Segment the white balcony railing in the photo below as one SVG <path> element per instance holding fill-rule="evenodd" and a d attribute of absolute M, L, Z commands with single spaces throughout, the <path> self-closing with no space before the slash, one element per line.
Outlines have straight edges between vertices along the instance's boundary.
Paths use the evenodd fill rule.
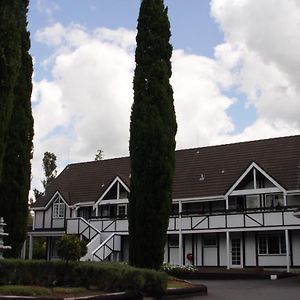
<path fill-rule="evenodd" d="M 181 229 L 189 231 L 193 230 L 198 231 L 205 230 L 209 230 L 242 228 L 250 228 L 282 226 L 300 226 L 300 218 L 296 217 L 295 214 L 294 209 L 287 209 L 285 208 L 281 210 L 259 211 L 234 212 L 230 211 L 224 212 L 219 212 L 212 214 L 202 214 L 184 215 L 183 213 L 180 219 L 179 216 L 170 216 L 168 231 L 170 232 L 179 230 L 181 222 Z M 96 218 L 89 220 L 90 224 L 99 231 L 103 233 L 128 233 L 128 219 L 120 219 Z"/>

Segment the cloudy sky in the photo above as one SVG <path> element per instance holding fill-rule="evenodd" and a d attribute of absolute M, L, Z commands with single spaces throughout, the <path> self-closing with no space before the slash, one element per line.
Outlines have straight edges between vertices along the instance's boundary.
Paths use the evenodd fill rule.
<path fill-rule="evenodd" d="M 296 134 L 300 134 L 300 30 L 300 0 L 164 0 L 169 9 L 169 16 L 171 24 L 173 51 L 172 63 L 173 73 L 171 80 L 174 91 L 174 98 L 178 124 L 177 149 Z M 136 25 L 140 0 L 31 0 L 28 18 L 32 44 L 31 51 L 34 61 L 34 87 L 32 99 L 35 128 L 33 170 L 33 187 L 41 188 L 40 181 L 43 176 L 41 161 L 45 151 L 54 152 L 58 158 L 59 171 L 63 169 L 68 163 L 93 160 L 97 149 L 103 149 L 105 158 L 128 155 L 130 109 L 133 101 L 132 79 L 135 65 L 134 60 Z"/>

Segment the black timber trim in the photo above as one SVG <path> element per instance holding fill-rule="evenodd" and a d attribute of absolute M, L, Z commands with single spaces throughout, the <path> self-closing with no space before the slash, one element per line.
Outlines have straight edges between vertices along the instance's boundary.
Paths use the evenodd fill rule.
<path fill-rule="evenodd" d="M 196 259 L 195 254 L 195 238 L 194 234 L 190 234 L 192 235 L 192 253 L 193 259 L 192 264 L 194 267 Z"/>
<path fill-rule="evenodd" d="M 290 265 L 292 266 L 294 265 L 293 252 L 293 231 L 288 231 L 289 238 L 290 254 Z"/>
<path fill-rule="evenodd" d="M 202 220 L 197 223 L 192 227 L 190 228 L 194 229 L 203 222 L 207 219 L 209 219 L 208 216 L 205 216 Z M 209 227 L 209 221 L 208 223 L 208 229 Z M 199 230 L 198 228 L 197 230 Z M 192 220 L 192 217 L 191 218 Z"/>
<path fill-rule="evenodd" d="M 186 236 L 184 235 L 182 235 L 183 242 L 182 249 L 183 247 L 182 251 L 183 261 L 183 265 L 185 265 L 185 254 L 186 250 L 185 252 L 186 240 Z"/>
<path fill-rule="evenodd" d="M 256 267 L 260 266 L 259 265 L 258 258 L 258 236 L 256 231 L 255 234 L 255 245 L 256 259 Z"/>
<path fill-rule="evenodd" d="M 53 228 L 53 203 L 51 206 L 51 217 L 50 228 Z"/>
<path fill-rule="evenodd" d="M 250 219 L 256 223 L 261 226 L 264 226 L 264 217 L 263 219 L 263 223 L 261 223 L 248 215 L 249 214 L 244 214 L 244 228 L 246 228 L 245 223 L 245 218 L 246 216 Z M 253 226 L 248 226 L 251 227 Z"/>
<path fill-rule="evenodd" d="M 43 223 L 42 221 L 43 225 L 42 223 L 42 228 L 45 228 L 45 210 L 43 210 Z M 36 224 L 36 217 L 35 219 L 35 226 Z"/>
<path fill-rule="evenodd" d="M 220 264 L 220 234 L 221 233 L 217 232 L 217 265 L 219 268 Z"/>
<path fill-rule="evenodd" d="M 245 250 L 246 252 L 245 245 L 245 232 L 242 232 L 242 243 L 243 259 L 243 266 L 241 267 L 245 267 L 246 265 L 246 255 Z"/>
<path fill-rule="evenodd" d="M 202 268 L 204 265 L 204 254 L 203 239 L 203 234 L 201 234 L 201 262 Z"/>

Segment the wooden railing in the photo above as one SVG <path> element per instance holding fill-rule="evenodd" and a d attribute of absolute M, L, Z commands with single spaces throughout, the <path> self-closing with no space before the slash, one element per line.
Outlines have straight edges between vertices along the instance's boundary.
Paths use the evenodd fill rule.
<path fill-rule="evenodd" d="M 77 218 L 72 218 L 66 219 L 66 233 L 69 234 L 76 234 L 84 237 L 89 241 L 91 241 L 96 236 L 101 234 L 101 232 L 90 223 L 86 220 L 80 217 L 75 217 Z"/>
<path fill-rule="evenodd" d="M 111 235 L 92 252 L 92 260 L 95 261 L 103 261 L 107 259 L 112 253 L 117 251 L 117 252 L 121 251 L 121 236 L 115 233 L 114 233 Z"/>

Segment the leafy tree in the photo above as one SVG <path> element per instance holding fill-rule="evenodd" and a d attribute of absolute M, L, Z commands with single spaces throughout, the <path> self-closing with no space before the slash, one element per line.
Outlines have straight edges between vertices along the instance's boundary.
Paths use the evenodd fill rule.
<path fill-rule="evenodd" d="M 56 171 L 57 166 L 56 162 L 57 158 L 55 154 L 47 151 L 44 154 L 42 162 L 43 170 L 44 168 L 45 179 L 41 181 L 43 185 L 44 189 L 46 189 L 48 185 L 52 182 L 52 180 L 56 178 L 57 174 L 57 169 Z M 36 188 L 33 190 L 35 198 L 36 199 L 43 195 L 43 192 L 41 192 L 37 189 Z"/>
<path fill-rule="evenodd" d="M 131 191 L 129 199 L 129 208 L 130 264 L 140 267 L 158 269 L 163 262 L 164 250 L 171 206 L 172 185 L 175 162 L 175 138 L 177 127 L 173 101 L 173 92 L 169 80 L 171 73 L 171 65 L 170 60 L 172 53 L 172 47 L 169 42 L 170 36 L 170 26 L 167 14 L 167 10 L 164 6 L 163 0 L 142 0 L 138 21 L 137 46 L 135 56 L 136 65 L 134 77 L 134 102 L 132 108 L 130 130 L 130 142 L 129 146 L 131 162 Z"/>
<path fill-rule="evenodd" d="M 77 261 L 83 256 L 87 253 L 87 247 L 84 241 L 80 240 L 77 236 L 73 235 L 64 235 L 58 240 L 57 244 L 57 248 L 58 256 L 63 260 L 67 262 L 72 261 Z"/>
<path fill-rule="evenodd" d="M 104 156 L 104 151 L 100 149 L 98 149 L 96 155 L 95 153 L 95 157 L 94 160 L 97 161 L 103 160 Z"/>
<path fill-rule="evenodd" d="M 31 107 L 31 100 L 32 84 L 31 80 L 32 74 L 32 60 L 29 54 L 30 43 L 29 34 L 26 28 L 27 24 L 26 17 L 28 4 L 27 0 L 13 1 L 19 7 L 19 18 L 21 37 L 20 45 L 16 45 L 21 51 L 21 63 L 15 86 L 13 92 L 13 109 L 10 123 L 8 127 L 7 134 L 6 150 L 4 156 L 2 180 L 0 187 L 0 210 L 7 224 L 7 230 L 10 236 L 6 238 L 6 243 L 12 246 L 12 250 L 6 254 L 13 257 L 18 257 L 24 241 L 26 237 L 28 216 L 28 198 L 30 186 L 31 172 L 31 168 L 33 129 L 33 121 Z"/>
<path fill-rule="evenodd" d="M 21 61 L 21 28 L 24 24 L 24 16 L 22 16 L 24 4 L 22 0 L 1 0 L 0 3 L 0 180 L 1 182 L 1 177 L 3 165 L 3 160 L 6 146 L 7 134 L 13 109 L 14 95 L 14 91 L 20 69 Z"/>
<path fill-rule="evenodd" d="M 44 153 L 43 162 L 43 167 L 45 175 L 45 180 L 42 181 L 42 183 L 45 189 L 52 181 L 57 175 L 57 169 L 56 171 L 57 166 L 56 162 L 57 158 L 55 154 L 47 151 L 47 152 Z"/>

